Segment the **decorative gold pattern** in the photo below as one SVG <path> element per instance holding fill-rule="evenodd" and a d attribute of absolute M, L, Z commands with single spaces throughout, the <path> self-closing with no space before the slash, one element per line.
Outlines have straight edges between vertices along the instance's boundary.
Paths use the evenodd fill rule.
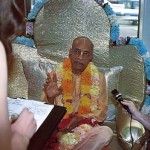
<path fill-rule="evenodd" d="M 119 91 L 123 96 L 125 98 L 133 100 L 137 105 L 140 108 L 144 100 L 145 92 L 145 76 L 144 63 L 142 58 L 135 47 L 131 45 L 127 45 L 125 46 L 118 46 L 111 48 L 110 49 L 110 59 L 109 59 L 111 68 L 113 66 L 119 65 L 123 66 L 123 69 L 120 75 L 120 80 L 118 89 Z"/>
<path fill-rule="evenodd" d="M 108 93 L 108 100 L 109 104 L 114 103 L 115 103 L 114 100 L 113 95 L 112 97 L 111 91 L 115 89 L 118 89 L 119 86 L 120 74 L 123 69 L 123 66 L 115 66 L 111 67 L 107 68 L 109 67 L 99 67 L 99 70 L 103 72 L 104 72 L 105 76 L 107 89 Z"/>
<path fill-rule="evenodd" d="M 37 45 L 38 52 L 40 55 L 55 61 L 62 61 L 68 54 L 68 52 L 72 43 L 72 40 L 78 36 L 86 36 L 90 38 L 93 42 L 95 47 L 94 48 L 94 63 L 98 66 L 108 66 L 109 48 L 109 42 L 110 26 L 109 21 L 105 12 L 94 0 L 49 0 L 44 6 L 44 7 L 39 13 L 36 20 L 35 25 L 35 38 Z"/>
<path fill-rule="evenodd" d="M 21 57 L 19 53 L 20 49 L 23 46 L 16 45 L 18 46 L 13 46 L 13 52 L 14 58 L 11 70 L 9 73 L 8 82 L 8 96 L 14 98 L 28 98 L 28 84 L 24 74 L 22 65 L 21 61 Z"/>

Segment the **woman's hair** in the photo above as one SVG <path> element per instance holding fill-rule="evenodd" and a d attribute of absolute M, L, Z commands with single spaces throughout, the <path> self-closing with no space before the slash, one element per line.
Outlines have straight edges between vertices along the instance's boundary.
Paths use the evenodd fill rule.
<path fill-rule="evenodd" d="M 2 42 L 6 50 L 6 52 L 8 63 L 11 58 L 12 52 L 12 48 L 10 38 L 15 35 L 16 36 L 20 35 L 24 32 L 24 28 L 23 24 L 24 14 L 22 10 L 24 10 L 24 2 L 21 0 L 0 0 L 0 39 Z"/>

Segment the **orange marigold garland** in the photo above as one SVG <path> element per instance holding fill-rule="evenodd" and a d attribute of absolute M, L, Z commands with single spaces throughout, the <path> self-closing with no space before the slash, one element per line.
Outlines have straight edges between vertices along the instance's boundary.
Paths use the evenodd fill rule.
<path fill-rule="evenodd" d="M 96 83 L 96 85 L 93 81 L 94 79 L 98 81 L 99 81 L 99 73 L 96 67 L 91 63 L 89 63 L 89 64 L 82 74 L 81 77 L 81 93 L 80 104 L 78 110 L 78 116 L 80 116 L 92 112 L 90 111 L 94 111 L 92 106 L 93 106 L 91 99 L 92 96 L 95 99 L 94 97 L 98 97 L 100 91 L 99 88 L 99 82 Z M 67 110 L 67 114 L 65 115 L 65 119 L 66 118 L 72 113 L 74 109 L 74 105 L 72 103 L 73 84 L 72 79 L 72 74 L 71 63 L 69 58 L 68 58 L 64 60 L 63 67 L 62 80 L 63 96 L 64 106 L 65 106 Z M 93 105 L 96 106 L 93 108 L 97 109 L 97 106 Z"/>

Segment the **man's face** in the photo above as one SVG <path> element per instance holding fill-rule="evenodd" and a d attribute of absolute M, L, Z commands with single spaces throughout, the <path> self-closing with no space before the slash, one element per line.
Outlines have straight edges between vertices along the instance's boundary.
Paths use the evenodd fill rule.
<path fill-rule="evenodd" d="M 70 58 L 72 66 L 72 70 L 74 74 L 81 74 L 85 69 L 89 63 L 90 62 L 92 61 L 93 55 L 93 48 L 92 43 L 87 40 L 83 39 L 80 39 L 74 43 L 73 44 L 71 49 L 70 50 L 69 58 Z"/>

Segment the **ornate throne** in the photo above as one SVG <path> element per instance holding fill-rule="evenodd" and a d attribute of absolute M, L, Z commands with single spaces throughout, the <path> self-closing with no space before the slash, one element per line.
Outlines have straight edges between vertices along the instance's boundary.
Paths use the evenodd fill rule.
<path fill-rule="evenodd" d="M 94 0 L 49 0 L 42 8 L 39 12 L 34 25 L 34 37 L 36 44 L 36 48 L 33 48 L 13 43 L 15 60 L 13 66 L 18 68 L 18 70 L 14 69 L 9 77 L 9 97 L 21 97 L 39 100 L 42 90 L 42 86 L 45 80 L 46 76 L 45 70 L 52 70 L 58 62 L 62 61 L 67 56 L 72 40 L 76 37 L 81 35 L 89 37 L 94 42 L 94 62 L 99 69 L 105 73 L 107 84 L 109 99 L 109 111 L 108 116 L 104 124 L 112 128 L 114 132 L 114 136 L 111 142 L 108 146 L 108 149 L 115 150 L 130 150 L 128 149 L 136 150 L 141 149 L 144 144 L 147 133 L 143 126 L 136 121 L 130 122 L 130 117 L 122 112 L 122 108 L 117 106 L 117 103 L 111 94 L 111 91 L 116 88 L 121 92 L 124 98 L 129 99 L 135 102 L 139 109 L 141 109 L 145 96 L 145 73 L 143 60 L 137 49 L 133 45 L 115 46 L 110 46 L 111 23 L 104 9 Z M 110 111 L 112 107 L 114 111 Z M 110 117 L 115 116 L 110 119 Z"/>

